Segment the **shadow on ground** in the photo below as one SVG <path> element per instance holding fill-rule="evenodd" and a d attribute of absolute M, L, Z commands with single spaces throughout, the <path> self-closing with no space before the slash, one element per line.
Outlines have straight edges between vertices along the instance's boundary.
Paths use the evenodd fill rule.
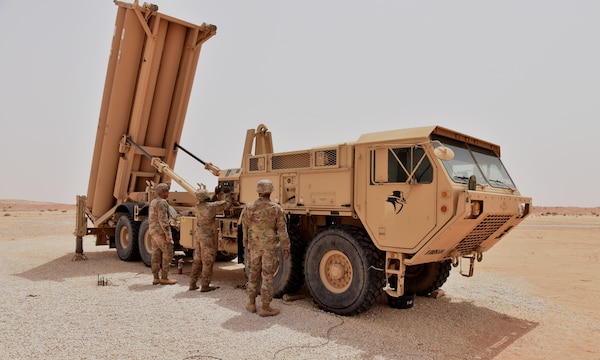
<path fill-rule="evenodd" d="M 382 296 L 380 302 L 367 312 L 351 317 L 340 316 L 322 311 L 315 305 L 310 297 L 292 302 L 274 302 L 282 311 L 276 322 L 280 326 L 286 327 L 316 337 L 305 343 L 299 343 L 294 339 L 290 339 L 290 346 L 278 350 L 278 355 L 274 358 L 290 358 L 311 348 L 325 346 L 330 342 L 360 349 L 378 349 L 376 353 L 365 350 L 365 358 L 371 359 L 381 356 L 387 359 L 492 359 L 514 342 L 538 326 L 538 323 L 516 318 L 467 302 L 454 302 L 447 298 L 436 299 L 421 297 L 416 298 L 414 307 L 410 309 L 395 309 L 388 306 L 386 297 Z M 230 319 L 221 325 L 228 330 L 244 332 L 251 330 L 243 326 L 249 322 L 239 321 L 240 317 L 253 316 L 257 319 L 252 328 L 252 332 L 257 330 L 256 324 L 261 324 L 265 329 L 273 326 L 273 321 L 244 311 L 245 293 L 238 289 L 236 298 L 229 299 L 224 298 L 219 301 L 219 305 L 240 311 L 240 315 Z M 301 316 L 286 316 L 291 307 L 302 307 Z M 449 314 L 459 314 L 458 318 Z M 450 345 L 447 339 L 452 339 Z M 237 303 L 236 307 L 231 303 Z"/>
<path fill-rule="evenodd" d="M 275 358 L 289 358 L 305 353 L 308 349 L 326 346 L 331 342 L 365 351 L 365 358 L 383 357 L 389 359 L 492 359 L 512 343 L 535 328 L 539 324 L 505 315 L 464 301 L 452 301 L 449 296 L 438 299 L 417 297 L 413 308 L 401 310 L 388 307 L 385 295 L 370 311 L 351 317 L 344 317 L 324 312 L 317 308 L 310 297 L 292 302 L 276 300 L 272 303 L 283 311 L 277 318 L 263 318 L 245 311 L 244 307 L 247 300 L 245 290 L 238 287 L 245 282 L 244 270 L 234 262 L 216 263 L 213 283 L 220 286 L 222 290 L 208 293 L 187 290 L 191 265 L 188 257 L 181 273 L 177 275 L 177 266 L 171 268 L 172 277 L 178 280 L 176 298 L 208 297 L 216 300 L 217 304 L 240 314 L 215 325 L 231 331 L 242 332 L 259 331 L 277 325 L 310 336 L 299 339 L 290 339 L 289 346 L 277 350 Z M 128 286 L 129 291 L 141 292 L 156 289 L 151 283 L 151 270 L 141 262 L 129 262 L 121 261 L 114 250 L 87 253 L 87 260 L 73 262 L 73 254 L 67 254 L 44 264 L 15 275 L 33 281 L 62 281 L 77 277 L 102 277 L 106 274 L 116 277 L 118 273 L 132 273 L 144 279 Z M 246 321 L 239 321 L 244 317 L 253 317 L 251 328 Z M 446 342 L 452 338 L 451 344 Z"/>
<path fill-rule="evenodd" d="M 142 262 L 130 262 L 120 261 L 115 250 L 108 250 L 106 251 L 101 251 L 86 253 L 87 260 L 81 260 L 75 261 L 73 253 L 65 255 L 16 275 L 32 281 L 63 281 L 70 278 L 94 276 L 102 276 L 108 273 L 130 272 L 139 273 L 147 272 L 151 274 L 150 269 L 145 266 Z"/>

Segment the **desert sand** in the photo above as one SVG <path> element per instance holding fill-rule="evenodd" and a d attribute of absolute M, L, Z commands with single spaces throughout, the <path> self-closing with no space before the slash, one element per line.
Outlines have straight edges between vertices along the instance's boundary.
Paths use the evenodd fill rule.
<path fill-rule="evenodd" d="M 181 276 L 174 267 L 171 273 L 180 282 L 172 286 L 151 286 L 151 271 L 141 262 L 124 262 L 119 260 L 115 250 L 104 246 L 95 246 L 93 236 L 84 237 L 84 250 L 87 260 L 74 261 L 75 241 L 73 234 L 75 219 L 75 205 L 0 200 L 0 281 L 4 284 L 0 301 L 0 358 L 27 359 L 314 359 L 600 359 L 600 315 L 600 209 L 562 208 L 535 208 L 534 214 L 485 254 L 471 278 L 461 276 L 458 268 L 453 268 L 449 279 L 442 288 L 446 295 L 437 299 L 418 297 L 411 309 L 391 309 L 384 298 L 369 311 L 352 317 L 342 317 L 319 310 L 309 297 L 294 302 L 274 301 L 273 305 L 283 311 L 274 318 L 261 318 L 244 310 L 245 293 L 236 286 L 244 282 L 243 268 L 235 262 L 217 263 L 213 283 L 221 288 L 207 294 L 187 291 L 191 264 L 186 262 Z"/>

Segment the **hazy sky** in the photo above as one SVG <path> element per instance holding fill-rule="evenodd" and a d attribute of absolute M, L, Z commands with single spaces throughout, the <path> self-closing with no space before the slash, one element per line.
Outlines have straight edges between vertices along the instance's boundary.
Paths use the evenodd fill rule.
<path fill-rule="evenodd" d="M 362 133 L 428 125 L 444 126 L 501 145 L 503 162 L 523 195 L 532 197 L 535 206 L 600 206 L 600 144 L 600 1 L 524 1 L 451 1 L 377 1 L 248 1 L 156 0 L 161 12 L 197 24 L 205 22 L 218 26 L 217 35 L 203 45 L 181 144 L 204 160 L 223 168 L 240 167 L 245 131 L 263 122 L 273 133 L 275 151 L 289 151 L 356 140 Z M 98 118 L 117 6 L 110 0 L 76 1 L 44 1 L 0 0 L 0 149 L 1 157 L 0 198 L 73 203 L 77 195 L 86 195 Z M 175 170 L 193 184 L 202 182 L 213 188 L 217 179 L 181 152 Z"/>

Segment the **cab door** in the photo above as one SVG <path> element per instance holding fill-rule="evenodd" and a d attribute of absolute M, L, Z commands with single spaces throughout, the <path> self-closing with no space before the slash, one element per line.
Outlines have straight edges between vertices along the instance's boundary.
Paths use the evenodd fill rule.
<path fill-rule="evenodd" d="M 408 146 L 394 146 L 374 147 L 367 150 L 365 154 L 369 164 L 369 171 L 363 175 L 369 177 L 363 181 L 365 192 L 365 210 L 363 215 L 370 234 L 378 247 L 409 253 L 417 250 L 420 244 L 435 227 L 436 223 L 436 187 L 434 179 L 435 170 L 423 147 L 416 145 Z"/>

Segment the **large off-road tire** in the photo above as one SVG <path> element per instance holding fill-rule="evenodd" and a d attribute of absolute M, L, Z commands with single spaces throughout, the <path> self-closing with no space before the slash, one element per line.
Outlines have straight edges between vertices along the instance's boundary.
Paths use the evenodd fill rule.
<path fill-rule="evenodd" d="M 132 215 L 128 214 L 120 215 L 119 221 L 118 219 L 115 230 L 115 245 L 119 259 L 126 261 L 135 261 L 139 259 L 138 239 L 139 223 L 134 221 Z"/>
<path fill-rule="evenodd" d="M 306 248 L 305 243 L 300 234 L 295 228 L 288 228 L 288 232 L 290 239 L 290 245 L 289 259 L 284 259 L 283 251 L 280 247 L 279 254 L 279 267 L 276 272 L 273 279 L 273 297 L 280 298 L 285 294 L 293 294 L 299 291 L 304 283 L 303 264 L 305 250 Z M 247 250 L 244 247 L 244 260 L 248 260 Z M 248 278 L 249 272 L 247 265 L 245 268 L 246 277 Z"/>
<path fill-rule="evenodd" d="M 193 258 L 194 253 L 194 249 L 186 249 L 185 248 L 184 253 L 186 257 L 190 257 Z"/>
<path fill-rule="evenodd" d="M 227 262 L 231 261 L 237 257 L 237 254 L 232 254 L 228 252 L 222 251 L 217 251 L 216 257 L 216 261 L 219 262 Z"/>
<path fill-rule="evenodd" d="M 298 230 L 292 227 L 288 228 L 288 232 L 290 239 L 290 244 L 289 259 L 284 259 L 283 254 L 283 250 L 280 249 L 280 256 L 279 254 L 280 265 L 273 279 L 273 291 L 274 297 L 279 298 L 286 294 L 293 294 L 299 291 L 304 282 L 303 264 L 306 245 Z"/>
<path fill-rule="evenodd" d="M 305 278 L 307 287 L 316 304 L 323 310 L 346 316 L 357 314 L 365 311 L 372 307 L 381 296 L 385 282 L 384 269 L 384 254 L 376 248 L 365 231 L 359 228 L 343 225 L 337 225 L 322 231 L 315 236 L 308 246 L 305 258 Z"/>
<path fill-rule="evenodd" d="M 406 266 L 405 279 L 405 293 L 415 293 L 421 296 L 426 296 L 435 290 L 439 289 L 446 281 L 450 274 L 451 264 L 451 260 L 445 260 L 447 261 L 429 263 L 411 266 Z"/>
<path fill-rule="evenodd" d="M 140 257 L 146 266 L 150 267 L 151 263 L 152 253 L 154 249 L 149 231 L 149 223 L 147 218 L 141 224 L 139 229 L 138 238 L 138 243 L 139 253 Z"/>

